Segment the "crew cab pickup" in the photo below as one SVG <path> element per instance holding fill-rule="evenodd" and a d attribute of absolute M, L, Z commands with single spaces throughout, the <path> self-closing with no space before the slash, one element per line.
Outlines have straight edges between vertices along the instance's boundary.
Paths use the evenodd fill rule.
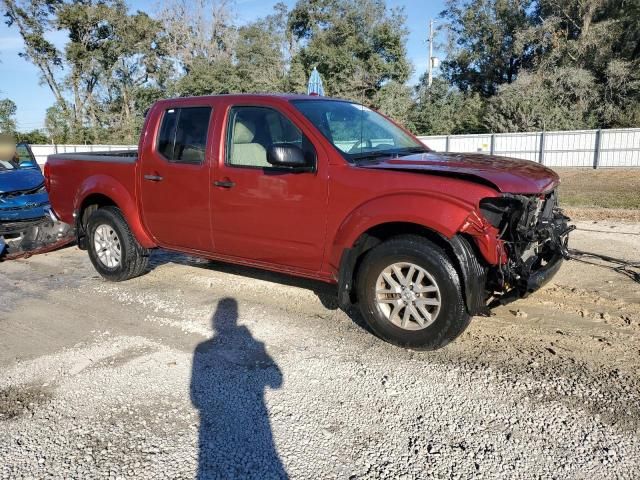
<path fill-rule="evenodd" d="M 161 248 L 338 284 L 338 300 L 342 309 L 356 303 L 374 333 L 392 343 L 415 349 L 434 349 L 449 343 L 465 329 L 472 316 L 486 314 L 492 306 L 524 297 L 539 288 L 557 272 L 567 252 L 569 226 L 557 203 L 558 175 L 537 163 L 478 154 L 437 154 L 404 129 L 374 110 L 351 102 L 315 96 L 277 95 L 225 95 L 157 101 L 147 114 L 137 152 L 50 155 L 44 172 L 53 210 L 63 221 L 75 224 L 79 248 L 86 249 L 96 270 L 107 280 L 122 281 L 145 273 L 150 249 Z"/>

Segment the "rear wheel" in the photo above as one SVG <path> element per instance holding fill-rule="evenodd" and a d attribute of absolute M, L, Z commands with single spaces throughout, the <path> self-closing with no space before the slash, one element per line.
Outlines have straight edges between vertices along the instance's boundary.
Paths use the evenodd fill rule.
<path fill-rule="evenodd" d="M 370 327 L 378 336 L 391 343 L 405 347 L 424 350 L 433 350 L 444 346 L 461 334 L 469 324 L 470 318 L 465 308 L 458 274 L 444 251 L 434 243 L 420 236 L 408 235 L 396 237 L 384 242 L 367 253 L 359 270 L 357 281 L 358 297 L 362 314 Z"/>
<path fill-rule="evenodd" d="M 106 279 L 110 281 L 124 281 L 140 275 L 146 270 L 148 262 L 148 251 L 139 244 L 131 232 L 121 211 L 116 207 L 109 206 L 94 211 L 89 218 L 86 227 L 88 252 L 92 263 L 97 271 Z"/>

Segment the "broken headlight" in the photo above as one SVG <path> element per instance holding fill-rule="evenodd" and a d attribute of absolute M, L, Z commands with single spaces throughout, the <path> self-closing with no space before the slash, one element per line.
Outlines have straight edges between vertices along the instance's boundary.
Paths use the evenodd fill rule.
<path fill-rule="evenodd" d="M 514 241 L 516 239 L 522 240 L 526 239 L 530 239 L 537 226 L 541 213 L 543 210 L 545 199 L 538 196 L 510 195 L 504 195 L 501 197 L 496 197 L 483 199 L 480 203 L 480 210 L 485 219 L 492 225 L 499 230 L 501 239 Z"/>

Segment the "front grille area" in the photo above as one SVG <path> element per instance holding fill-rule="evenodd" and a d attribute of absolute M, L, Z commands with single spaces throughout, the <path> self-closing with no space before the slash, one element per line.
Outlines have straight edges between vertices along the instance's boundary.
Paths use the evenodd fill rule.
<path fill-rule="evenodd" d="M 0 235 L 5 235 L 12 234 L 21 233 L 27 230 L 32 227 L 40 224 L 47 220 L 47 217 L 42 217 L 42 218 L 20 221 L 4 222 L 0 223 Z"/>
<path fill-rule="evenodd" d="M 25 195 L 35 194 L 44 187 L 44 183 L 30 189 L 18 190 L 4 193 L 0 193 L 0 198 L 7 199 Z"/>

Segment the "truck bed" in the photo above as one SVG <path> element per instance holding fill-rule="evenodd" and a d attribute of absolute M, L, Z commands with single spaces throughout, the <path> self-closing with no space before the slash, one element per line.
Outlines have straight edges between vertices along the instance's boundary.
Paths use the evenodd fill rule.
<path fill-rule="evenodd" d="M 82 153 L 62 153 L 48 156 L 45 168 L 45 175 L 50 183 L 49 192 L 50 201 L 55 214 L 66 223 L 74 224 L 73 214 L 81 206 L 76 204 L 80 197 L 92 194 L 105 179 L 113 179 L 121 188 L 119 192 L 111 192 L 117 199 L 127 196 L 135 200 L 136 180 L 136 173 L 138 154 L 137 150 L 125 150 L 121 151 L 90 152 Z"/>

